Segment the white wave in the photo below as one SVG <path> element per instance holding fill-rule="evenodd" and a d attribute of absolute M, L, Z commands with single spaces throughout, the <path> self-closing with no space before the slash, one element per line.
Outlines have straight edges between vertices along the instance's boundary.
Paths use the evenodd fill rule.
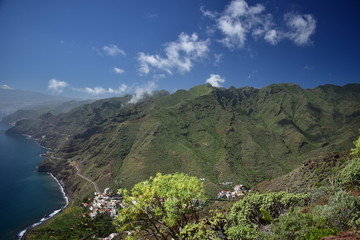
<path fill-rule="evenodd" d="M 52 178 L 55 179 L 55 180 L 58 184 L 60 187 L 60 189 L 62 193 L 64 200 L 65 198 L 65 202 L 66 202 L 64 207 L 61 208 L 64 209 L 69 203 L 68 197 L 66 195 L 63 187 L 59 180 L 52 175 L 54 174 L 49 173 Z"/>
<path fill-rule="evenodd" d="M 42 218 L 40 221 L 35 223 L 29 227 L 22 231 L 18 234 L 18 239 L 22 239 L 23 236 L 29 229 L 34 228 L 37 226 L 53 217 L 60 212 L 69 205 L 69 200 L 65 193 L 64 189 L 59 180 L 54 177 L 51 173 L 48 173 L 58 184 L 65 200 L 65 204 L 62 208 L 58 209 L 53 212 L 47 217 Z"/>
<path fill-rule="evenodd" d="M 25 230 L 21 231 L 18 235 L 18 239 L 21 239 L 27 230 L 26 228 Z"/>

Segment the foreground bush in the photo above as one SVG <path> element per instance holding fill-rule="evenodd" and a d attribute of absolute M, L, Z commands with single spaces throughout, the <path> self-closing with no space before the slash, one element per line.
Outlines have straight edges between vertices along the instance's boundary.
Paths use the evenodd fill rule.
<path fill-rule="evenodd" d="M 120 209 L 115 223 L 118 227 L 118 231 L 129 231 L 133 233 L 128 237 L 136 236 L 137 238 L 144 239 L 148 237 L 152 237 L 156 239 L 181 239 L 180 234 L 181 230 L 188 224 L 193 223 L 199 223 L 199 216 L 200 204 L 205 200 L 203 185 L 198 178 L 189 176 L 183 173 L 179 173 L 164 175 L 158 173 L 155 177 L 143 182 L 136 184 L 131 191 L 124 189 L 119 189 L 119 194 L 123 195 L 123 202 L 124 208 Z M 194 225 L 193 228 L 198 229 L 198 226 Z M 193 230 L 188 227 L 189 233 Z"/>
<path fill-rule="evenodd" d="M 263 239 L 284 240 L 292 239 L 297 240 L 316 240 L 329 235 L 336 234 L 338 230 L 327 227 L 325 220 L 310 214 L 303 213 L 299 211 L 292 211 L 282 215 L 277 219 L 274 222 L 270 227 L 272 234 L 263 234 Z"/>
<path fill-rule="evenodd" d="M 234 204 L 230 211 L 228 218 L 230 227 L 228 228 L 226 232 L 230 239 L 257 239 L 259 235 L 258 227 L 264 226 L 269 224 L 276 218 L 277 218 L 287 210 L 299 206 L 303 206 L 307 204 L 309 200 L 308 196 L 305 194 L 295 194 L 283 192 L 276 192 L 278 193 L 252 194 L 248 195 L 241 200 Z"/>
<path fill-rule="evenodd" d="M 342 185 L 347 186 L 355 185 L 355 186 L 359 187 L 360 185 L 360 158 L 354 158 L 356 159 L 352 159 L 351 162 L 342 169 L 339 175 L 339 181 Z"/>
<path fill-rule="evenodd" d="M 346 191 L 338 191 L 335 195 L 330 197 L 328 204 L 323 206 L 318 206 L 315 210 L 315 214 L 317 214 L 328 222 L 331 227 L 336 228 L 340 230 L 346 230 L 352 227 L 354 227 L 358 224 L 360 224 L 360 198 L 349 195 Z"/>

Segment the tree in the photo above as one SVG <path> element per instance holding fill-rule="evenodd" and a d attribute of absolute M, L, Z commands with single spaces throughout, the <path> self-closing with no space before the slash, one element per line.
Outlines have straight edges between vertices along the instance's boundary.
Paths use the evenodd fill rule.
<path fill-rule="evenodd" d="M 124 207 L 120 209 L 115 223 L 118 227 L 118 231 L 129 231 L 132 233 L 129 237 L 133 236 L 150 237 L 157 239 L 180 239 L 180 232 L 189 223 L 195 224 L 199 223 L 199 212 L 201 205 L 205 200 L 204 192 L 202 183 L 198 178 L 189 176 L 182 173 L 163 175 L 159 173 L 154 177 L 152 177 L 148 180 L 139 183 L 134 186 L 131 191 L 124 189 L 119 189 L 119 194 L 123 195 L 123 203 Z"/>

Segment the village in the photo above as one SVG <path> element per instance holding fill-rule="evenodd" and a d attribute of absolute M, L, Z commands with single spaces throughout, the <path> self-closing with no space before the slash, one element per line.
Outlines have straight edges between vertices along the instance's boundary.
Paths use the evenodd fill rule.
<path fill-rule="evenodd" d="M 107 187 L 102 193 L 98 192 L 94 192 L 94 197 L 91 201 L 90 197 L 88 200 L 90 202 L 82 202 L 82 206 L 90 211 L 88 214 L 93 220 L 99 214 L 108 214 L 111 218 L 115 218 L 117 216 L 119 207 L 125 207 L 122 204 L 122 197 L 118 195 L 112 191 Z M 236 197 L 243 196 L 248 190 L 248 188 L 240 184 L 238 184 L 233 187 L 233 191 L 227 190 L 221 190 L 217 195 L 217 199 L 231 199 Z M 219 185 L 228 186 L 234 185 L 233 182 L 224 182 Z M 205 181 L 205 178 L 200 178 L 201 181 Z"/>
<path fill-rule="evenodd" d="M 82 203 L 82 207 L 86 209 L 88 213 L 83 215 L 85 218 L 87 214 L 91 219 L 95 219 L 97 216 L 105 214 L 114 219 L 117 216 L 119 208 L 123 208 L 126 207 L 122 205 L 122 197 L 116 193 L 107 188 L 102 193 L 98 192 L 94 192 L 94 199 L 88 198 L 87 201 Z M 245 193 L 249 191 L 248 188 L 240 184 L 238 184 L 233 187 L 233 191 L 227 190 L 221 190 L 217 195 L 217 199 L 222 200 L 229 200 L 233 198 L 245 195 Z M 111 240 L 119 234 L 113 233 L 106 237 L 101 240 Z M 228 188 L 235 184 L 231 182 L 223 182 L 219 184 Z M 207 179 L 203 178 L 200 178 L 200 181 L 204 182 Z"/>
<path fill-rule="evenodd" d="M 88 215 L 93 219 L 99 214 L 108 214 L 111 218 L 115 218 L 117 215 L 118 208 L 121 207 L 121 196 L 119 196 L 115 194 L 108 188 L 106 188 L 103 193 L 95 192 L 94 193 L 94 199 L 91 201 L 90 197 L 89 199 L 90 203 L 84 202 L 82 204 L 83 207 L 88 209 L 90 211 Z"/>
<path fill-rule="evenodd" d="M 241 196 L 245 195 L 246 192 L 249 191 L 248 188 L 243 185 L 239 184 L 240 185 L 236 185 L 233 187 L 233 191 L 226 190 L 222 190 L 217 194 L 217 198 L 220 199 L 230 199 Z M 222 185 L 232 185 L 232 182 L 227 182 L 224 184 L 223 182 Z"/>

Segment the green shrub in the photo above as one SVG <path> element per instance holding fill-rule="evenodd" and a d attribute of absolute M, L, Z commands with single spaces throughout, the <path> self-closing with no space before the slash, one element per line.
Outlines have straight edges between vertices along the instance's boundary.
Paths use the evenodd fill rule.
<path fill-rule="evenodd" d="M 258 239 L 259 236 L 257 226 L 253 224 L 239 224 L 241 225 L 237 225 L 229 227 L 226 231 L 226 233 L 228 237 L 228 239 L 233 240 L 241 239 L 244 240 L 253 240 Z"/>
<path fill-rule="evenodd" d="M 345 230 L 356 225 L 356 224 L 360 224 L 360 219 L 359 221 L 360 213 L 360 198 L 349 195 L 346 191 L 339 191 L 333 196 L 329 198 L 329 205 L 319 206 L 314 210 L 319 216 L 327 221 L 331 227 L 340 229 L 341 230 Z"/>
<path fill-rule="evenodd" d="M 309 199 L 307 194 L 297 194 L 282 192 L 275 193 L 256 194 L 250 194 L 245 197 L 234 204 L 230 212 L 228 219 L 232 225 L 249 224 L 266 225 L 270 223 L 272 219 L 277 218 L 280 214 L 284 213 L 287 209 L 292 208 L 298 206 L 303 206 L 307 204 Z"/>
<path fill-rule="evenodd" d="M 299 239 L 310 240 L 318 240 L 326 236 L 333 235 L 337 234 L 339 232 L 335 229 L 327 228 L 312 228 L 311 231 L 306 234 L 301 238 Z"/>
<path fill-rule="evenodd" d="M 192 177 L 182 173 L 178 173 L 163 175 L 159 173 L 147 180 L 136 184 L 131 191 L 124 189 L 120 189 L 119 193 L 123 195 L 123 205 L 127 207 L 119 209 L 119 213 L 115 221 L 115 225 L 117 226 L 119 231 L 132 231 L 135 236 L 140 236 L 143 238 L 151 236 L 160 239 L 168 239 L 169 235 L 173 239 L 180 239 L 179 235 L 181 230 L 185 225 L 199 222 L 199 211 L 205 199 L 203 187 L 203 183 L 196 177 Z"/>
<path fill-rule="evenodd" d="M 265 239 L 269 239 L 286 240 L 290 239 L 299 240 L 317 240 L 325 236 L 338 233 L 335 229 L 328 228 L 325 224 L 325 220 L 314 216 L 315 215 L 303 213 L 299 211 L 292 211 L 282 215 L 277 219 L 274 222 L 270 227 L 272 233 L 267 237 L 262 237 Z"/>
<path fill-rule="evenodd" d="M 343 189 L 336 184 L 334 185 L 330 185 L 318 187 L 311 188 L 308 192 L 309 198 L 311 203 L 317 202 L 320 199 L 325 196 L 335 195 L 335 193 Z"/>
<path fill-rule="evenodd" d="M 202 222 L 196 223 L 192 223 L 188 224 L 181 230 L 180 235 L 181 239 L 194 240 L 201 240 L 208 239 L 219 240 L 221 239 L 217 237 L 217 233 L 213 230 L 207 227 L 203 221 Z"/>
<path fill-rule="evenodd" d="M 355 157 L 360 158 L 360 137 L 355 141 L 353 142 L 355 146 L 355 148 L 351 149 L 351 155 Z"/>
<path fill-rule="evenodd" d="M 347 165 L 341 170 L 338 178 L 340 183 L 345 186 L 353 185 L 360 186 L 360 158 L 354 158 L 356 159 L 352 159 L 350 163 Z"/>

